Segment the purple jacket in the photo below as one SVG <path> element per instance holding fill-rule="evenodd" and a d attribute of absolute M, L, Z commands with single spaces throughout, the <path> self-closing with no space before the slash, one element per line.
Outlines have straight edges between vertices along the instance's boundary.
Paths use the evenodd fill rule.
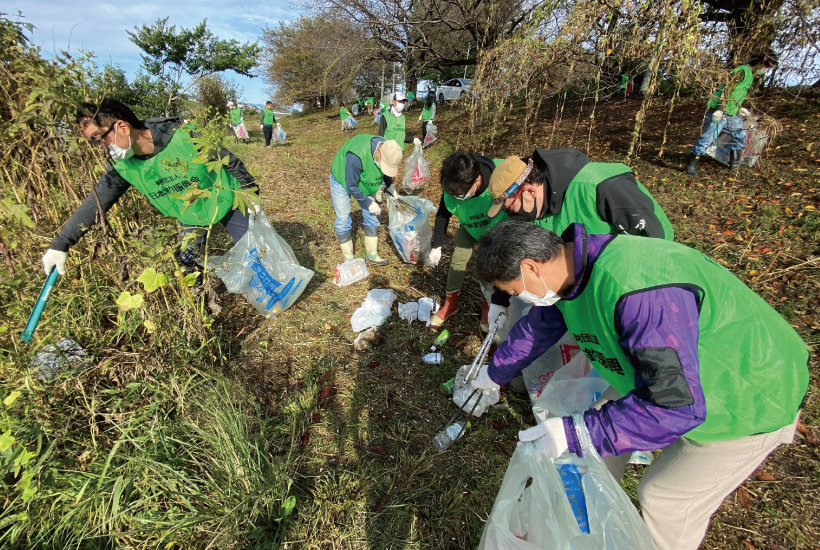
<path fill-rule="evenodd" d="M 695 293 L 683 287 L 665 287 L 632 294 L 618 302 L 615 313 L 619 343 L 636 371 L 636 388 L 620 399 L 606 403 L 599 410 L 589 409 L 583 414 L 593 443 L 601 456 L 610 456 L 638 450 L 652 450 L 665 447 L 702 423 L 706 416 L 706 406 L 700 382 L 698 357 L 699 315 Z M 490 363 L 488 374 L 498 384 L 505 385 L 561 338 L 568 328 L 558 307 L 535 307 L 512 328 L 506 341 L 499 346 Z M 575 286 L 562 300 L 571 300 L 578 296 L 589 279 L 588 274 L 606 243 L 616 237 L 612 235 L 588 235 L 581 224 L 574 223 L 561 235 L 564 242 L 574 242 Z M 564 417 L 564 425 L 570 452 L 578 454 L 580 449 L 571 417 Z M 576 334 L 583 327 L 570 327 Z"/>

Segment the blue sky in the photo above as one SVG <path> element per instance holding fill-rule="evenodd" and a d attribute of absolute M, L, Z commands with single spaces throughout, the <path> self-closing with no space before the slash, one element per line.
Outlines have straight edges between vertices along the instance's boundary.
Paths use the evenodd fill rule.
<path fill-rule="evenodd" d="M 33 42 L 43 48 L 45 55 L 65 49 L 75 52 L 81 49 L 93 51 L 100 66 L 110 61 L 119 65 L 132 77 L 138 70 L 141 62 L 140 51 L 128 38 L 126 31 L 143 24 L 150 24 L 161 18 L 170 17 L 169 24 L 189 28 L 207 18 L 208 29 L 221 39 L 235 38 L 241 42 L 258 40 L 264 26 L 275 26 L 278 21 L 298 18 L 299 12 L 290 5 L 288 0 L 270 0 L 248 4 L 229 3 L 212 0 L 143 0 L 138 3 L 78 0 L 10 0 L 2 10 L 14 19 L 18 10 L 22 12 L 22 20 L 34 24 Z M 244 88 L 242 100 L 251 103 L 265 103 L 267 84 L 259 77 L 250 79 L 229 72 L 224 75 Z"/>

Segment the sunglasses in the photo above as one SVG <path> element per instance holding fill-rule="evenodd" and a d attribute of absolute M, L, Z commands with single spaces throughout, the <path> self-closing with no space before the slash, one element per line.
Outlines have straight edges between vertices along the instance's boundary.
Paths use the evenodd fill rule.
<path fill-rule="evenodd" d="M 98 146 L 103 146 L 103 141 L 108 134 L 115 128 L 117 122 L 114 122 L 103 134 L 98 137 L 91 136 L 89 139 L 92 143 Z"/>

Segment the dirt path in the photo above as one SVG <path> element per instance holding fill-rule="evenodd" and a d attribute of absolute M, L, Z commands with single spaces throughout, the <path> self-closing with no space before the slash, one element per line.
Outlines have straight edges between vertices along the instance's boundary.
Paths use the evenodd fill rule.
<path fill-rule="evenodd" d="M 349 319 L 370 288 L 393 288 L 400 303 L 432 294 L 432 270 L 401 263 L 383 225 L 380 234 L 380 254 L 392 261 L 388 267 L 372 269 L 368 280 L 340 289 L 330 282 L 334 266 L 342 259 L 335 236 L 328 184 L 329 166 L 334 154 L 351 134 L 340 134 L 338 117 L 328 112 L 283 119 L 289 143 L 266 150 L 256 135 L 252 143 L 231 146 L 262 183 L 263 206 L 278 231 L 292 245 L 301 263 L 317 272 L 297 304 L 277 319 L 262 322 L 243 304 L 228 313 L 241 325 L 242 352 L 233 374 L 254 390 L 271 412 L 297 420 L 290 437 L 297 457 L 292 476 L 298 501 L 296 520 L 288 539 L 292 548 L 475 548 L 498 490 L 518 431 L 533 423 L 527 400 L 505 391 L 501 396 L 505 409 L 492 411 L 472 423 L 470 434 L 446 453 L 436 454 L 430 441 L 453 411 L 452 403 L 436 391 L 438 384 L 452 377 L 460 365 L 470 362 L 479 345 L 480 293 L 475 279 L 466 280 L 460 312 L 448 326 L 454 336 L 445 348 L 446 364 L 426 367 L 417 360 L 437 335 L 417 322 L 410 326 L 392 314 L 371 351 L 354 352 Z M 654 160 L 667 107 L 658 107 L 645 137 L 642 159 L 631 165 L 667 211 L 680 241 L 704 250 L 734 270 L 792 321 L 810 344 L 820 344 L 817 269 L 811 259 L 817 252 L 820 201 L 818 169 L 809 141 L 820 141 L 820 116 L 810 109 L 788 114 L 773 101 L 772 107 L 787 126 L 782 146 L 760 168 L 733 175 L 715 164 L 704 166 L 704 178 L 695 182 L 680 173 L 682 154 L 696 137 L 700 107 L 684 105 L 672 121 L 674 132 L 666 161 Z M 762 474 L 744 484 L 747 500 L 729 497 L 715 518 L 703 548 L 759 548 L 815 548 L 820 542 L 817 513 L 820 472 L 817 449 L 800 435 L 793 446 L 779 450 L 761 469 L 775 478 Z M 546 115 L 534 138 L 546 146 L 552 134 L 554 147 L 592 143 L 595 160 L 622 160 L 637 103 L 598 106 L 597 120 L 604 121 L 590 133 L 578 116 L 566 116 L 556 135 Z M 460 109 L 444 107 L 439 114 L 440 140 L 429 152 L 434 178 L 420 194 L 439 204 L 438 166 L 445 155 L 472 142 L 463 133 L 467 121 Z M 497 157 L 523 153 L 514 119 L 509 119 L 507 131 L 479 150 Z M 813 394 L 803 420 L 809 426 L 817 423 L 817 394 Z M 354 206 L 357 256 L 363 255 L 360 211 Z M 633 497 L 641 467 L 632 467 L 624 484 Z M 377 132 L 366 116 L 362 117 L 355 133 Z M 412 112 L 408 117 L 408 132 L 421 135 L 419 130 Z M 446 259 L 438 274 L 440 295 L 446 275 Z M 445 258 L 452 252 L 452 239 L 445 245 Z M 273 451 L 285 455 L 288 447 Z"/>

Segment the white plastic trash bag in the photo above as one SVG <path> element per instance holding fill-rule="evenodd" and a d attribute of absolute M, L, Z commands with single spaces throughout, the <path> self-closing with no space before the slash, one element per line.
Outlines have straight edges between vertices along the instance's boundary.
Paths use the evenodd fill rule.
<path fill-rule="evenodd" d="M 275 143 L 280 143 L 284 145 L 287 133 L 283 129 L 279 122 L 274 129 L 273 134 L 273 139 Z"/>
<path fill-rule="evenodd" d="M 362 304 L 354 313 L 351 318 L 351 326 L 354 332 L 359 332 L 369 328 L 381 326 L 391 314 L 391 308 L 396 296 L 392 290 L 388 289 L 373 289 L 368 294 Z"/>
<path fill-rule="evenodd" d="M 258 217 L 248 211 L 250 217 L 248 231 L 225 255 L 212 257 L 209 261 L 216 266 L 214 273 L 223 281 L 230 292 L 245 295 L 256 310 L 267 317 L 272 317 L 286 310 L 297 300 L 315 273 L 311 270 L 301 266 L 288 243 L 273 229 L 264 213 L 260 213 Z"/>
<path fill-rule="evenodd" d="M 567 452 L 557 459 L 551 459 L 544 451 L 539 441 L 519 443 L 509 465 L 494 505 L 483 532 L 479 550 L 654 550 L 654 544 L 651 535 L 627 496 L 609 472 L 591 442 L 582 414 L 573 415 L 583 458 Z"/>
<path fill-rule="evenodd" d="M 398 314 L 401 319 L 407 321 L 410 323 L 418 319 L 419 306 L 419 302 L 411 302 L 407 303 L 400 303 L 398 307 Z"/>
<path fill-rule="evenodd" d="M 431 145 L 437 138 L 437 129 L 435 125 L 431 122 L 428 123 L 425 138 L 423 143 L 423 147 L 427 147 Z"/>
<path fill-rule="evenodd" d="M 434 310 L 436 305 L 431 298 L 427 297 L 421 297 L 418 302 L 418 320 L 425 323 L 429 326 L 430 318 Z"/>
<path fill-rule="evenodd" d="M 468 414 L 472 412 L 473 416 L 480 417 L 489 407 L 498 403 L 500 396 L 499 388 L 490 391 L 485 395 L 482 390 L 470 398 L 475 390 L 470 383 L 465 382 L 466 376 L 472 365 L 463 365 L 456 374 L 453 390 L 453 402 Z"/>
<path fill-rule="evenodd" d="M 239 123 L 232 126 L 235 133 L 237 139 L 248 139 L 248 134 L 246 130 L 243 122 Z"/>
<path fill-rule="evenodd" d="M 388 230 L 397 250 L 404 261 L 408 263 L 421 263 L 425 260 L 431 249 L 432 229 L 430 225 L 430 216 L 438 210 L 429 200 L 414 196 L 406 196 L 399 199 L 406 204 L 399 206 L 399 201 L 386 194 L 388 206 Z"/>
<path fill-rule="evenodd" d="M 409 191 L 415 191 L 421 188 L 430 178 L 430 172 L 429 163 L 424 159 L 421 146 L 415 146 L 414 150 L 405 163 L 405 173 L 403 181 L 403 187 Z"/>

